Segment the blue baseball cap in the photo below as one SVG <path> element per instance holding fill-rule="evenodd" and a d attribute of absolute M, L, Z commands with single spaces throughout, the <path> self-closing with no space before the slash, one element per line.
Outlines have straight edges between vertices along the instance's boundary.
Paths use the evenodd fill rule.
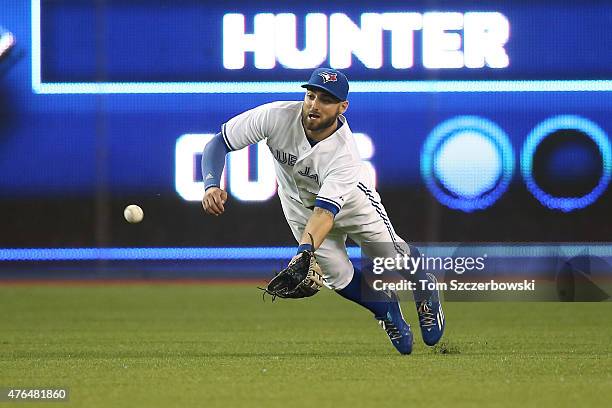
<path fill-rule="evenodd" d="M 345 101 L 347 98 L 349 87 L 348 81 L 345 75 L 341 72 L 335 69 L 329 68 L 317 68 L 312 73 L 308 83 L 302 85 L 302 88 L 315 88 L 320 89 L 329 93 L 341 101 Z"/>

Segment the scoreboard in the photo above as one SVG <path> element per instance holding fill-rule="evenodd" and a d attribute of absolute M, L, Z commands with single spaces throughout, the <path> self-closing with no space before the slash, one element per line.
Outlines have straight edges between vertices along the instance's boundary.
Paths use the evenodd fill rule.
<path fill-rule="evenodd" d="M 344 70 L 351 85 L 347 115 L 362 157 L 376 176 L 377 186 L 396 223 L 419 239 L 457 240 L 457 229 L 470 225 L 470 240 L 548 240 L 605 239 L 612 227 L 609 215 L 612 156 L 610 143 L 612 96 L 612 34 L 609 30 L 612 5 L 604 2 L 533 1 L 529 2 L 417 1 L 318 1 L 218 2 L 191 0 L 5 0 L 0 7 L 0 27 L 14 35 L 20 60 L 0 70 L 0 201 L 5 204 L 35 200 L 49 203 L 66 197 L 98 207 L 131 200 L 158 203 L 173 212 L 193 215 L 203 192 L 199 163 L 202 148 L 229 118 L 256 105 L 275 100 L 301 100 L 301 85 L 315 66 L 330 66 Z M 276 203 L 272 156 L 262 144 L 229 154 L 223 182 L 239 212 L 255 210 L 262 216 L 249 220 L 254 226 L 286 228 Z M 186 235 L 181 226 L 190 221 L 158 220 L 165 237 L 152 242 L 170 246 Z M 517 211 L 534 220 L 524 233 L 515 232 Z M 112 226 L 106 244 L 120 244 L 125 234 Z M 67 236 L 84 233 L 77 222 L 66 225 Z M 200 243 L 197 232 L 187 233 L 189 243 Z"/>

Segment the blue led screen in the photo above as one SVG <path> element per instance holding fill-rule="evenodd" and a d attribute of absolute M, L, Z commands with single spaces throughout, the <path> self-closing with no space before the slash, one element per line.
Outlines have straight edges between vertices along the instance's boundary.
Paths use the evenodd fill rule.
<path fill-rule="evenodd" d="M 363 160 L 371 164 L 387 207 L 424 213 L 438 206 L 445 216 L 461 224 L 483 214 L 506 214 L 512 207 L 547 215 L 536 222 L 552 224 L 578 213 L 579 222 L 572 218 L 566 231 L 579 224 L 586 238 L 587 222 L 598 220 L 600 238 L 612 227 L 605 215 L 610 204 L 612 76 L 610 20 L 612 6 L 602 2 L 443 2 L 364 2 L 226 2 L 150 0 L 64 0 L 7 0 L 0 7 L 0 33 L 11 33 L 17 42 L 0 60 L 0 197 L 5 202 L 84 200 L 99 224 L 113 213 L 109 206 L 129 200 L 162 200 L 179 212 L 183 205 L 195 210 L 201 193 L 200 150 L 228 118 L 257 105 L 274 100 L 300 100 L 303 95 L 300 85 L 315 66 L 334 66 L 345 71 L 351 82 L 350 105 L 346 115 L 358 141 Z M 229 159 L 224 182 L 235 204 L 258 209 L 276 200 L 274 178 L 262 148 L 255 146 Z M 423 220 L 415 233 L 418 239 L 427 239 L 431 224 Z M 494 233 L 475 234 L 474 239 L 489 239 Z M 445 233 L 435 235 L 438 239 L 453 238 Z"/>

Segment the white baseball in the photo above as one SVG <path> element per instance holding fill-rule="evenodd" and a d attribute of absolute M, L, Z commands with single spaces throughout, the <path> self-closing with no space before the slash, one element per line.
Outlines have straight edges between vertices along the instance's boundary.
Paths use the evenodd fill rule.
<path fill-rule="evenodd" d="M 142 209 L 142 208 L 137 205 L 132 204 L 127 206 L 124 211 L 124 216 L 126 220 L 130 223 L 138 223 L 142 221 L 144 217 L 144 213 Z"/>

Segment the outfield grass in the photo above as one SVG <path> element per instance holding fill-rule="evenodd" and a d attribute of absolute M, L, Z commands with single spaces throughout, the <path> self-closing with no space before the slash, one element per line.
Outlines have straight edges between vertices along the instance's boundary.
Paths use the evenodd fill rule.
<path fill-rule="evenodd" d="M 445 314 L 447 318 L 446 353 L 425 347 L 420 339 L 413 304 L 404 305 L 404 313 L 415 329 L 416 344 L 412 356 L 399 356 L 368 312 L 327 291 L 309 300 L 262 302 L 261 293 L 252 286 L 199 285 L 109 286 L 0 286 L 0 387 L 69 386 L 71 393 L 69 405 L 83 407 L 296 407 L 402 407 L 423 405 L 429 407 L 523 407 L 577 407 L 610 406 L 612 399 L 612 303 L 446 303 Z"/>

